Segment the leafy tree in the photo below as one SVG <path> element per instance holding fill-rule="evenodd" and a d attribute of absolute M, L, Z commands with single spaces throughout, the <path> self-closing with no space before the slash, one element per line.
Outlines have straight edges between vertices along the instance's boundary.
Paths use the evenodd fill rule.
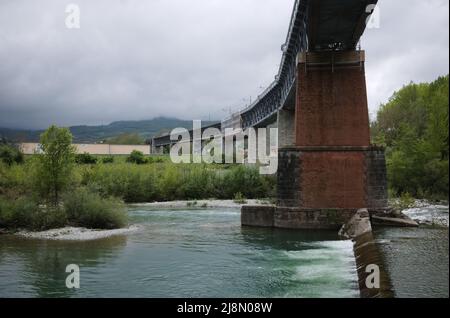
<path fill-rule="evenodd" d="M 35 182 L 40 194 L 44 196 L 50 203 L 56 206 L 59 203 L 61 192 L 65 190 L 71 181 L 75 157 L 75 149 L 72 143 L 72 135 L 68 128 L 60 128 L 53 125 L 41 134 L 40 141 L 42 154 L 36 156 L 36 177 Z"/>
<path fill-rule="evenodd" d="M 417 197 L 448 198 L 449 120 L 449 102 L 448 97 L 449 77 L 448 75 L 430 83 L 417 84 L 411 83 L 404 87 L 393 95 L 387 104 L 381 105 L 376 121 L 372 123 L 372 142 L 386 147 L 387 163 L 389 184 L 394 194 L 399 195 L 405 192 Z"/>

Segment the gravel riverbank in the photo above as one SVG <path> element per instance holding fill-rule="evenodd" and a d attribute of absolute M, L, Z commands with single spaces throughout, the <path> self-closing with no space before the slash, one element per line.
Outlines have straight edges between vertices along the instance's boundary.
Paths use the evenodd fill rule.
<path fill-rule="evenodd" d="M 268 205 L 271 203 L 266 200 L 245 200 L 245 203 L 237 203 L 232 200 L 198 200 L 194 201 L 177 201 L 161 202 L 145 203 L 131 204 L 131 206 L 141 206 L 159 208 L 184 208 L 188 207 L 195 208 L 239 208 L 245 205 Z"/>
<path fill-rule="evenodd" d="M 98 230 L 75 227 L 68 227 L 57 229 L 53 229 L 45 231 L 37 232 L 24 231 L 20 231 L 14 234 L 16 235 L 28 238 L 39 239 L 55 240 L 78 241 L 85 241 L 101 239 L 117 235 L 121 235 L 130 233 L 138 230 L 139 226 L 132 225 L 127 228 L 108 230 Z"/>

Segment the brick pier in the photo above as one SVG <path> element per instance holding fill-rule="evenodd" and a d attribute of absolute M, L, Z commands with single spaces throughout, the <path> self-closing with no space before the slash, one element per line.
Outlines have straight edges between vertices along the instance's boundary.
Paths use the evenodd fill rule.
<path fill-rule="evenodd" d="M 387 209 L 386 163 L 383 150 L 371 145 L 364 65 L 365 57 L 363 51 L 300 53 L 297 58 L 297 80 L 294 125 L 294 137 L 290 145 L 283 144 L 279 150 L 278 175 L 278 195 L 276 207 L 243 207 L 242 212 L 242 225 L 248 225 L 308 229 L 337 229 L 349 220 L 358 209 L 378 210 Z M 292 133 L 279 130 L 279 135 L 288 135 Z"/>

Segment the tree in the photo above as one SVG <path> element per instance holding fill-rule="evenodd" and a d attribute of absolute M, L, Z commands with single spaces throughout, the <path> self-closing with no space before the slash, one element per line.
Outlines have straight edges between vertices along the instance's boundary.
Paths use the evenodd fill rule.
<path fill-rule="evenodd" d="M 0 161 L 1 161 L 10 166 L 15 163 L 19 164 L 24 162 L 24 158 L 23 154 L 18 148 L 11 145 L 0 143 Z"/>
<path fill-rule="evenodd" d="M 61 192 L 65 190 L 71 180 L 75 158 L 75 149 L 72 143 L 72 135 L 68 128 L 60 128 L 53 125 L 46 130 L 40 137 L 40 141 L 42 153 L 36 156 L 36 181 L 39 192 L 52 204 L 56 206 L 59 202 Z"/>
<path fill-rule="evenodd" d="M 381 106 L 378 112 L 376 121 L 372 123 L 372 141 L 377 144 L 385 146 L 386 150 L 389 185 L 394 194 L 400 195 L 407 192 L 417 197 L 448 198 L 449 180 L 448 175 L 449 145 L 449 101 L 448 97 L 449 87 L 449 75 L 430 83 L 417 84 L 411 83 L 404 87 L 393 95 L 387 104 Z"/>

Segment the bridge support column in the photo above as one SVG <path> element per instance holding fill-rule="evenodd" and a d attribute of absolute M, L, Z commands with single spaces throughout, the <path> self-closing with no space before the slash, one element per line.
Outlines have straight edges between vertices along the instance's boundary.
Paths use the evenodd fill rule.
<path fill-rule="evenodd" d="M 364 66 L 364 52 L 358 51 L 341 52 L 301 53 L 298 58 L 297 94 L 295 112 L 295 146 L 280 148 L 279 153 L 278 184 L 278 202 L 274 217 L 274 226 L 288 228 L 338 228 L 349 220 L 358 209 L 365 208 L 378 210 L 387 208 L 387 197 L 386 174 L 383 150 L 371 146 Z"/>
<path fill-rule="evenodd" d="M 291 146 L 295 144 L 295 110 L 289 110 L 279 109 L 277 118 L 278 134 L 278 146 L 280 147 Z"/>
<path fill-rule="evenodd" d="M 295 115 L 284 111 L 280 112 L 278 121 L 280 141 L 278 165 L 278 195 L 276 207 L 243 207 L 242 212 L 242 224 L 247 225 L 263 225 L 283 228 L 306 229 L 338 229 L 350 220 L 359 209 L 367 208 L 369 212 L 387 210 L 387 187 L 384 151 L 370 144 L 370 133 L 364 65 L 364 52 L 358 51 L 340 52 L 302 53 L 297 57 L 298 69 L 295 108 Z M 292 131 L 293 138 L 286 134 L 287 129 Z M 268 222 L 270 214 L 274 222 Z M 259 214 L 262 218 L 255 223 Z"/>

